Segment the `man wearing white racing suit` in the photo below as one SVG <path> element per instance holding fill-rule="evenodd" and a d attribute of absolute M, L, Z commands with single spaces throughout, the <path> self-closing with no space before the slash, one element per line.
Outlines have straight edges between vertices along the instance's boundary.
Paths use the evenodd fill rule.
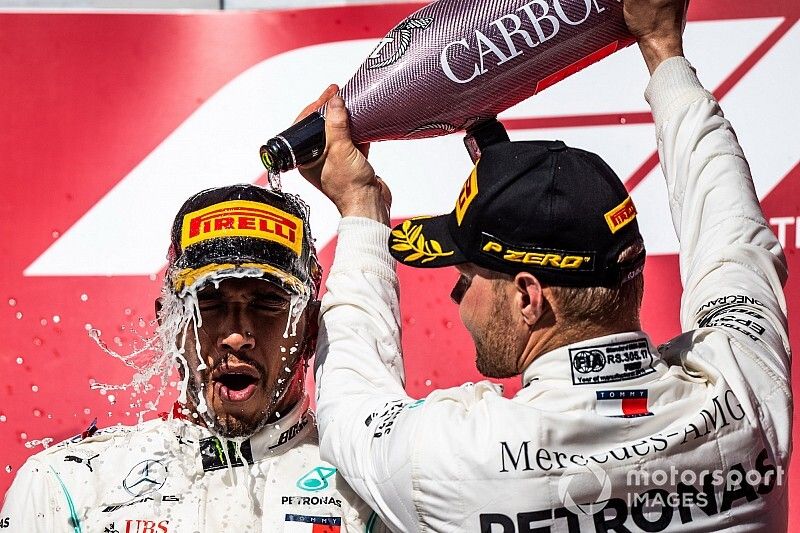
<path fill-rule="evenodd" d="M 625 0 L 626 17 L 652 75 L 646 94 L 653 113 L 674 226 L 680 241 L 680 270 L 684 287 L 680 318 L 684 333 L 656 349 L 639 325 L 644 254 L 633 203 L 618 178 L 598 156 L 552 141 L 500 143 L 485 148 L 450 214 L 410 220 L 388 230 L 388 189 L 350 140 L 343 100 L 328 101 L 326 161 L 301 171 L 335 203 L 342 215 L 336 254 L 322 306 L 317 375 L 321 451 L 392 528 L 402 531 L 479 532 L 783 531 L 787 526 L 786 471 L 790 454 L 791 419 L 790 362 L 782 284 L 787 276 L 783 253 L 762 214 L 742 149 L 713 96 L 703 89 L 682 51 L 684 1 Z M 419 401 L 404 393 L 397 279 L 393 257 L 409 266 L 427 267 L 455 265 L 461 275 L 452 295 L 476 346 L 478 369 L 490 378 L 522 374 L 524 388 L 512 399 L 504 399 L 498 387 L 486 381 L 434 392 Z"/>
<path fill-rule="evenodd" d="M 304 388 L 307 359 L 313 354 L 316 335 L 316 297 L 321 274 L 308 224 L 308 208 L 298 197 L 253 185 L 243 184 L 205 190 L 187 200 L 176 216 L 163 292 L 158 304 L 161 345 L 154 363 L 166 369 L 179 360 L 184 393 L 171 414 L 132 427 L 90 428 L 86 432 L 32 456 L 18 472 L 0 513 L 0 531 L 55 533 L 182 533 L 235 531 L 260 532 L 373 532 L 377 517 L 347 485 L 333 466 L 320 459 L 315 419 Z"/>

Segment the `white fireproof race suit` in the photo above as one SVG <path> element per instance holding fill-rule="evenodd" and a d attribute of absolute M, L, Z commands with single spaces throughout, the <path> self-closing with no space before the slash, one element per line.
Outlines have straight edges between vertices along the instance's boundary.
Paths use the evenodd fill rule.
<path fill-rule="evenodd" d="M 375 530 L 376 515 L 360 500 L 331 465 L 320 460 L 314 415 L 307 397 L 277 424 L 269 425 L 242 443 L 240 455 L 232 442 L 227 448 L 206 429 L 187 420 L 151 420 L 138 427 L 119 426 L 100 430 L 88 437 L 77 436 L 32 456 L 17 474 L 0 513 L 0 531 L 51 533 L 131 533 L 296 532 L 355 533 Z"/>
<path fill-rule="evenodd" d="M 645 95 L 652 108 L 674 226 L 680 241 L 680 271 L 684 288 L 680 316 L 683 334 L 656 348 L 644 332 L 628 332 L 567 345 L 538 357 L 523 373 L 524 388 L 511 399 L 504 399 L 498 386 L 484 382 L 435 391 L 421 401 L 404 394 L 397 277 L 387 247 L 389 228 L 362 217 L 341 220 L 336 255 L 323 301 L 317 371 L 321 456 L 337 466 L 354 489 L 395 529 L 405 531 L 505 533 L 675 531 L 784 531 L 787 526 L 787 469 L 790 452 L 792 403 L 785 303 L 781 287 L 787 275 L 783 253 L 761 211 L 746 160 L 729 123 L 684 58 L 672 58 L 657 67 Z"/>

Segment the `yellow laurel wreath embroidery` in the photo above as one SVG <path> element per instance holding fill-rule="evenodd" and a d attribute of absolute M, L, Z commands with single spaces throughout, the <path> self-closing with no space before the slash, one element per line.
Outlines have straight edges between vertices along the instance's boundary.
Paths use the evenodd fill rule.
<path fill-rule="evenodd" d="M 393 241 L 392 250 L 400 252 L 407 251 L 414 251 L 403 259 L 407 262 L 413 262 L 422 259 L 421 263 L 430 262 L 437 258 L 452 255 L 454 251 L 444 252 L 439 242 L 433 239 L 426 240 L 422 233 L 422 225 L 412 225 L 411 220 L 407 220 L 401 225 L 401 229 L 396 229 L 392 231 Z"/>

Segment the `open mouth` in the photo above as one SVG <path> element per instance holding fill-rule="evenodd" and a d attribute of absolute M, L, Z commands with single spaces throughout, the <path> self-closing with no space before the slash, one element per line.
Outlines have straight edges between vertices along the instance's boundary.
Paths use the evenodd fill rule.
<path fill-rule="evenodd" d="M 245 401 L 251 397 L 256 390 L 256 386 L 260 379 L 258 372 L 254 368 L 249 367 L 238 369 L 226 369 L 220 372 L 216 372 L 213 378 L 214 382 L 214 386 L 221 397 L 226 400 L 236 402 Z"/>

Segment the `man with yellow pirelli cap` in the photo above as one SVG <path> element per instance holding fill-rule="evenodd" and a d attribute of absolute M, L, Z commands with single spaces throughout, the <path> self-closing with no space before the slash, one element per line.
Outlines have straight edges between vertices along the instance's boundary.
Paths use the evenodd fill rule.
<path fill-rule="evenodd" d="M 164 287 L 158 305 L 159 326 L 165 365 L 176 361 L 182 378 L 182 394 L 171 415 L 134 426 L 91 430 L 29 458 L 9 491 L 1 514 L 10 531 L 164 533 L 240 531 L 293 531 L 358 532 L 382 530 L 370 508 L 356 496 L 332 465 L 320 460 L 316 424 L 304 386 L 305 371 L 316 341 L 320 270 L 308 224 L 308 208 L 298 197 L 253 185 L 236 185 L 205 190 L 188 199 L 175 217 Z"/>
<path fill-rule="evenodd" d="M 657 348 L 639 324 L 645 254 L 634 205 L 621 182 L 599 156 L 555 141 L 500 142 L 486 147 L 448 215 L 407 220 L 390 230 L 386 202 L 388 189 L 350 140 L 344 103 L 338 96 L 327 102 L 327 160 L 302 172 L 336 204 L 342 215 L 336 253 L 323 299 L 317 361 L 318 407 L 321 451 L 394 530 L 409 531 L 505 533 L 675 531 L 785 531 L 787 524 L 787 465 L 790 454 L 792 404 L 785 304 L 782 288 L 786 275 L 784 255 L 761 211 L 742 149 L 713 96 L 703 88 L 681 50 L 685 3 L 680 0 L 625 0 L 626 19 L 652 75 L 645 95 L 653 113 L 673 223 L 680 242 L 683 334 Z M 420 400 L 404 393 L 396 261 L 420 268 L 456 266 L 458 279 L 451 295 L 475 344 L 478 369 L 488 377 L 521 376 L 524 388 L 511 399 L 489 381 L 436 391 Z M 430 354 L 431 368 L 448 364 L 447 354 Z"/>

